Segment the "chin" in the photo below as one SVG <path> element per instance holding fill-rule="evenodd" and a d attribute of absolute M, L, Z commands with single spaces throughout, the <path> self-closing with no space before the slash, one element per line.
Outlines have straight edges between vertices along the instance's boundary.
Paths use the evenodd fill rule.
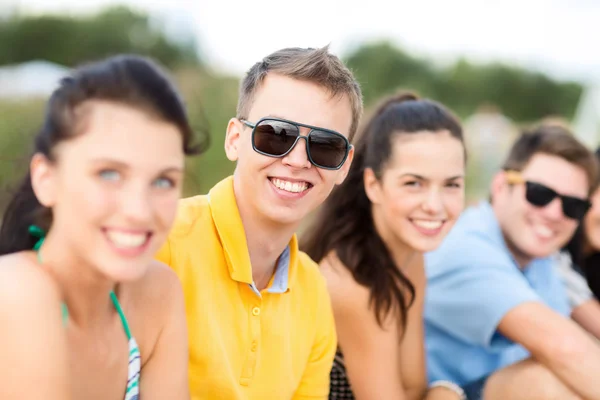
<path fill-rule="evenodd" d="M 134 260 L 115 260 L 106 265 L 108 267 L 102 269 L 102 273 L 110 280 L 116 282 L 132 282 L 141 279 L 146 273 L 152 260 L 149 258 L 144 257 L 144 260 L 140 259 Z"/>
<path fill-rule="evenodd" d="M 556 246 L 550 246 L 546 245 L 544 246 L 536 245 L 532 245 L 524 251 L 529 257 L 536 259 L 537 258 L 545 258 L 550 256 L 554 253 L 560 249 Z"/>
<path fill-rule="evenodd" d="M 270 209 L 262 209 L 263 214 L 270 220 L 279 225 L 288 225 L 297 224 L 301 222 L 303 218 L 308 214 L 301 210 L 287 208 L 274 208 Z"/>
<path fill-rule="evenodd" d="M 415 251 L 422 253 L 426 253 L 437 249 L 443 240 L 437 239 L 418 239 L 408 243 L 408 245 Z"/>

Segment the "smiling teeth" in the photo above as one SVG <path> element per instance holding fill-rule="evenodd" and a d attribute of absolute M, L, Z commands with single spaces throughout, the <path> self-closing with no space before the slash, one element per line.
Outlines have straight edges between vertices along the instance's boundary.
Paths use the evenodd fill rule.
<path fill-rule="evenodd" d="M 109 239 L 116 247 L 121 248 L 135 248 L 140 246 L 144 244 L 147 239 L 147 234 L 136 234 L 128 233 L 113 231 L 107 231 L 106 234 Z"/>
<path fill-rule="evenodd" d="M 286 181 L 275 178 L 271 179 L 271 181 L 278 189 L 294 193 L 300 193 L 308 189 L 308 182 L 294 182 Z"/>
<path fill-rule="evenodd" d="M 541 237 L 545 239 L 547 239 L 553 236 L 553 231 L 549 228 L 543 225 L 535 225 L 533 228 L 536 234 Z"/>
<path fill-rule="evenodd" d="M 442 221 L 438 221 L 418 220 L 413 220 L 413 223 L 418 226 L 425 229 L 429 230 L 433 230 L 438 229 L 442 226 Z"/>

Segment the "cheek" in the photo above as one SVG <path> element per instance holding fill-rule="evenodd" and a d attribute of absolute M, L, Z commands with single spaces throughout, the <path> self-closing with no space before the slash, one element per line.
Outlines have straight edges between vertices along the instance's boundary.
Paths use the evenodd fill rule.
<path fill-rule="evenodd" d="M 257 153 L 250 147 L 246 148 L 239 152 L 240 156 L 237 163 L 237 167 L 241 173 L 248 176 L 252 179 L 256 179 L 257 177 L 256 173 L 280 161 L 282 159 L 262 155 Z"/>
<path fill-rule="evenodd" d="M 455 219 L 459 217 L 464 208 L 465 202 L 465 197 L 464 192 L 460 191 L 455 192 L 457 193 L 449 193 L 444 196 L 444 202 L 445 210 L 447 214 L 450 219 Z"/>
<path fill-rule="evenodd" d="M 162 194 L 154 199 L 153 204 L 154 213 L 157 217 L 159 225 L 159 229 L 162 229 L 164 231 L 168 231 L 173 223 L 177 213 L 178 201 L 180 197 L 177 191 L 173 191 L 173 193 Z"/>
<path fill-rule="evenodd" d="M 563 226 L 562 236 L 562 240 L 570 240 L 570 239 L 574 234 L 578 224 L 576 221 L 568 220 L 570 221 L 565 221 L 564 225 Z"/>
<path fill-rule="evenodd" d="M 58 187 L 56 207 L 64 210 L 64 215 L 76 221 L 75 223 L 85 220 L 92 220 L 104 217 L 109 216 L 114 212 L 117 202 L 117 194 L 115 188 L 111 188 L 88 177 L 74 176 L 72 175 Z"/>
<path fill-rule="evenodd" d="M 419 209 L 422 201 L 421 196 L 409 193 L 403 193 L 399 190 L 393 191 L 386 192 L 383 204 L 383 208 L 388 217 L 392 218 L 394 223 L 400 222 L 410 216 L 414 211 Z"/>

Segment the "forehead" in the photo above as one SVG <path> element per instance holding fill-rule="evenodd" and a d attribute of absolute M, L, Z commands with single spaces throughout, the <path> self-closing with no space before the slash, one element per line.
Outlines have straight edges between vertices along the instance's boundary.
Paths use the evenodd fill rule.
<path fill-rule="evenodd" d="M 423 131 L 424 132 L 396 135 L 392 140 L 392 153 L 388 168 L 400 174 L 411 173 L 430 178 L 440 178 L 444 179 L 453 176 L 463 176 L 465 168 L 464 148 L 461 142 L 446 131 L 435 132 Z"/>
<path fill-rule="evenodd" d="M 97 158 L 107 158 L 130 162 L 142 159 L 161 164 L 162 160 L 168 160 L 182 155 L 182 138 L 176 126 L 156 119 L 146 112 L 121 104 L 109 102 L 94 101 L 88 103 L 79 111 L 81 120 L 80 133 L 72 139 L 61 143 L 58 147 L 61 159 L 65 156 L 79 160 Z"/>
<path fill-rule="evenodd" d="M 535 181 L 543 184 L 562 194 L 570 195 L 580 197 L 587 197 L 588 189 L 588 181 L 586 173 L 584 169 L 560 157 L 541 153 L 538 153 L 533 156 L 521 173 L 525 179 Z"/>
<path fill-rule="evenodd" d="M 347 136 L 352 122 L 352 109 L 350 100 L 347 95 L 333 96 L 327 89 L 312 82 L 292 78 L 274 73 L 269 73 L 257 89 L 248 117 L 252 123 L 263 117 L 276 115 L 282 118 L 301 123 L 333 130 Z"/>

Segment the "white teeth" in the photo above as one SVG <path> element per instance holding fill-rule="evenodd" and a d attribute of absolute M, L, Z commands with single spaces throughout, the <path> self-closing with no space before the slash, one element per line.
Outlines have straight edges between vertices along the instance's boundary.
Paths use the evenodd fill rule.
<path fill-rule="evenodd" d="M 443 222 L 441 221 L 420 220 L 413 220 L 413 223 L 418 226 L 428 230 L 433 230 L 437 229 L 441 227 Z"/>
<path fill-rule="evenodd" d="M 553 231 L 549 228 L 543 225 L 534 225 L 533 228 L 536 234 L 541 237 L 545 239 L 547 239 L 553 236 Z"/>
<path fill-rule="evenodd" d="M 290 192 L 296 193 L 300 193 L 308 189 L 308 182 L 293 182 L 281 180 L 282 179 L 272 178 L 271 181 L 278 189 Z"/>
<path fill-rule="evenodd" d="M 120 248 L 133 248 L 138 247 L 145 243 L 147 239 L 147 234 L 135 234 L 116 231 L 107 231 L 106 233 L 109 240 L 116 246 Z"/>

